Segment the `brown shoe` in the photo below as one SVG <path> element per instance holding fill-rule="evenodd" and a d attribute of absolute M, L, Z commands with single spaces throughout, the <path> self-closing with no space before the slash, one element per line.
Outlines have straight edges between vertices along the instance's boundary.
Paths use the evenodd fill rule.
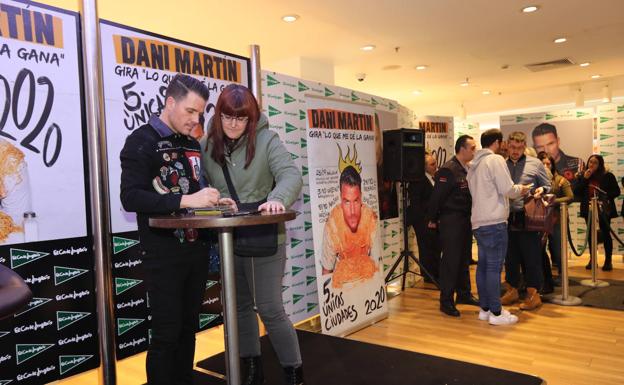
<path fill-rule="evenodd" d="M 541 298 L 539 292 L 534 288 L 528 287 L 526 296 L 525 300 L 518 306 L 522 310 L 532 310 L 537 308 L 541 306 L 542 304 Z"/>
<path fill-rule="evenodd" d="M 501 304 L 505 306 L 511 305 L 512 304 L 518 301 L 519 297 L 518 290 L 515 288 L 509 285 L 506 292 L 504 294 L 501 298 Z"/>

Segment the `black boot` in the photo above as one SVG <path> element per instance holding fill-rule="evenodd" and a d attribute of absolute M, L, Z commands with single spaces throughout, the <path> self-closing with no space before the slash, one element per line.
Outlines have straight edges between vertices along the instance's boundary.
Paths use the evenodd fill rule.
<path fill-rule="evenodd" d="M 297 366 L 299 367 L 286 367 L 284 368 L 286 384 L 289 385 L 303 385 L 303 375 L 302 366 Z"/>
<path fill-rule="evenodd" d="M 247 357 L 241 358 L 241 375 L 242 385 L 260 385 L 264 384 L 264 380 L 262 363 L 260 355 L 255 357 Z"/>

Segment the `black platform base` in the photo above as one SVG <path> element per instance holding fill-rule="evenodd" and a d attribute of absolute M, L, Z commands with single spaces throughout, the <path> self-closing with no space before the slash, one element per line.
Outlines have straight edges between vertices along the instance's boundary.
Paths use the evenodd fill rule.
<path fill-rule="evenodd" d="M 542 379 L 529 375 L 438 357 L 361 342 L 297 330 L 304 364 L 304 379 L 306 385 L 404 385 L 408 384 L 431 385 L 501 385 L 539 385 L 543 383 Z M 266 384 L 283 385 L 283 373 L 267 336 L 261 338 Z M 196 366 L 218 373 L 225 373 L 224 353 L 199 361 Z"/>

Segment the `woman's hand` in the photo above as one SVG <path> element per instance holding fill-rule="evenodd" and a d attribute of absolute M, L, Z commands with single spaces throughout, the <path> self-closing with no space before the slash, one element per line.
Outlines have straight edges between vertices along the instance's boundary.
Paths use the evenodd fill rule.
<path fill-rule="evenodd" d="M 218 200 L 218 204 L 221 205 L 225 205 L 231 207 L 229 208 L 236 212 L 238 209 L 236 203 L 233 199 L 229 198 L 221 198 Z"/>
<path fill-rule="evenodd" d="M 593 173 L 593 169 L 589 168 L 583 172 L 583 176 L 585 179 L 589 179 L 592 175 Z"/>
<path fill-rule="evenodd" d="M 267 201 L 258 207 L 258 210 L 262 211 L 275 212 L 280 212 L 285 211 L 285 207 L 284 206 L 281 202 L 277 201 Z"/>

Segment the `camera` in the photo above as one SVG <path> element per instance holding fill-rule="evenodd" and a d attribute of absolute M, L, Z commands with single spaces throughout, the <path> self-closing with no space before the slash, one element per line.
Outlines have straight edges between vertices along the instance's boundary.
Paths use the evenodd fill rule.
<path fill-rule="evenodd" d="M 366 77 L 366 74 L 364 73 L 357 73 L 356 76 L 357 80 L 360 82 L 364 81 Z"/>

